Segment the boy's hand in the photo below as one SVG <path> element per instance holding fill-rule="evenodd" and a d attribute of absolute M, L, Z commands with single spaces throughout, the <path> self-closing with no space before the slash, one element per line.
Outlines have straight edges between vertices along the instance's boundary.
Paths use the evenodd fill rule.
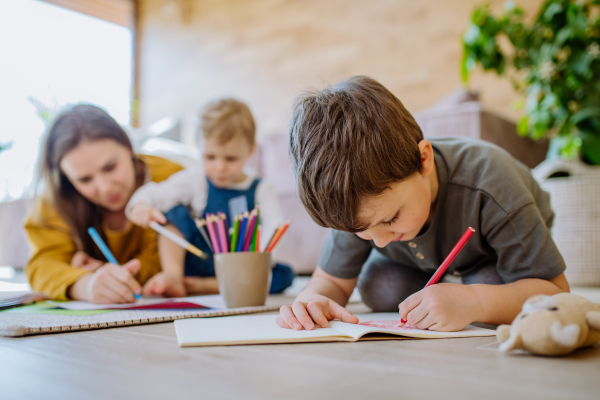
<path fill-rule="evenodd" d="M 276 321 L 280 327 L 297 330 L 305 329 L 310 330 L 314 329 L 314 323 L 323 328 L 329 327 L 327 322 L 336 318 L 344 322 L 357 324 L 359 320 L 346 309 L 334 301 L 322 295 L 310 292 L 306 292 L 299 295 L 291 307 L 286 305 L 280 308 L 280 315 L 277 316 Z"/>
<path fill-rule="evenodd" d="M 166 217 L 157 209 L 147 204 L 142 203 L 138 203 L 133 206 L 130 212 L 130 220 L 135 224 L 144 228 L 147 228 L 150 222 L 154 221 L 161 224 L 165 224 L 167 221 Z"/>
<path fill-rule="evenodd" d="M 399 306 L 400 317 L 409 324 L 415 325 L 420 329 L 428 329 L 434 331 L 460 331 L 472 322 L 477 320 L 477 295 L 470 286 L 463 285 L 443 283 L 430 286 L 406 298 Z"/>
<path fill-rule="evenodd" d="M 103 266 L 104 262 L 96 259 L 90 256 L 86 253 L 82 251 L 77 251 L 74 255 L 71 261 L 71 265 L 76 268 L 82 269 L 87 271 L 94 272 L 99 268 Z"/>
<path fill-rule="evenodd" d="M 163 295 L 167 297 L 184 297 L 186 294 L 182 276 L 177 276 L 164 272 L 160 272 L 147 281 L 143 288 L 143 295 Z"/>

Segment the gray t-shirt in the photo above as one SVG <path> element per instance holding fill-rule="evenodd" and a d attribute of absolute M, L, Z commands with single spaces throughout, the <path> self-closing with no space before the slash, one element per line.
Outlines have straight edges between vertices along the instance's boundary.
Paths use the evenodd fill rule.
<path fill-rule="evenodd" d="M 550 207 L 549 195 L 542 191 L 531 175 L 529 169 L 502 149 L 490 143 L 471 139 L 446 138 L 431 139 L 439 180 L 439 189 L 433 221 L 426 230 L 410 241 L 391 242 L 383 248 L 377 248 L 373 242 L 362 239 L 352 233 L 332 230 L 323 247 L 319 265 L 326 272 L 339 278 L 356 278 L 373 248 L 390 259 L 406 266 L 433 273 L 449 253 L 468 227 L 473 227 L 476 231 L 448 269 L 447 273 L 463 274 L 484 266 L 495 266 L 502 280 L 507 283 L 527 278 L 553 279 L 564 272 L 566 265 L 551 237 L 550 229 L 554 215 Z"/>

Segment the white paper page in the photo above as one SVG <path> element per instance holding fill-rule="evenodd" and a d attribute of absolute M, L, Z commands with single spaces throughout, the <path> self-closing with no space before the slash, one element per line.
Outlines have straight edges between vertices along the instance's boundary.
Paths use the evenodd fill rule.
<path fill-rule="evenodd" d="M 259 343 L 277 343 L 310 341 L 315 338 L 339 337 L 341 333 L 329 328 L 318 328 L 308 331 L 304 330 L 298 331 L 279 327 L 275 321 L 276 315 L 250 315 L 213 318 L 204 318 L 177 320 L 174 322 L 178 341 L 180 346 L 192 346 L 228 344 Z"/>
<path fill-rule="evenodd" d="M 470 325 L 458 332 L 440 332 L 427 330 L 403 328 L 397 327 L 400 322 L 400 318 L 398 313 L 374 313 L 372 314 L 355 315 L 359 318 L 359 324 L 352 324 L 339 321 L 330 321 L 329 327 L 354 338 L 357 339 L 370 332 L 400 334 L 398 336 L 428 338 L 470 337 L 477 336 L 495 336 L 495 331 L 493 330 L 475 327 Z M 361 323 L 371 321 L 394 321 L 394 323 L 383 323 L 378 327 L 359 325 Z"/>
<path fill-rule="evenodd" d="M 221 295 L 208 295 L 206 296 L 198 296 L 177 298 L 149 297 L 142 298 L 134 303 L 120 304 L 97 304 L 84 301 L 72 301 L 64 303 L 60 303 L 51 301 L 46 301 L 49 303 L 64 309 L 77 311 L 84 310 L 124 309 L 148 305 L 160 304 L 178 302 L 186 302 L 196 304 L 213 309 L 225 309 L 227 308 Z"/>

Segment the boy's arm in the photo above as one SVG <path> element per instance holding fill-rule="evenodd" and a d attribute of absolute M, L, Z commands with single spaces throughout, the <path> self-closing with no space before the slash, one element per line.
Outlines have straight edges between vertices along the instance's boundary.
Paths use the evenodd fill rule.
<path fill-rule="evenodd" d="M 458 331 L 475 321 L 494 325 L 505 324 L 510 324 L 520 311 L 523 304 L 529 297 L 539 294 L 552 295 L 570 290 L 565 277 L 561 275 L 550 280 L 531 278 L 524 279 L 501 285 L 476 284 L 466 285 L 441 283 L 430 286 L 410 296 L 399 305 L 400 317 L 411 325 L 415 325 L 421 329 L 428 329 L 438 331 Z"/>
<path fill-rule="evenodd" d="M 280 314 L 277 318 L 277 322 L 281 327 L 299 330 L 303 328 L 309 330 L 313 329 L 315 323 L 324 328 L 328 326 L 328 321 L 337 318 L 345 322 L 353 323 L 357 323 L 358 319 L 342 306 L 346 304 L 357 282 L 357 278 L 344 279 L 335 277 L 325 272 L 318 266 L 310 280 L 306 286 L 294 302 L 292 306 L 282 306 L 280 310 Z"/>
<path fill-rule="evenodd" d="M 476 284 L 470 285 L 476 297 L 478 305 L 474 320 L 484 323 L 495 325 L 506 324 L 510 324 L 514 318 L 521 310 L 522 306 L 529 297 L 539 294 L 553 295 L 558 293 L 570 291 L 569 285 L 564 273 L 551 280 L 535 279 L 525 279 L 502 285 L 492 285 Z"/>

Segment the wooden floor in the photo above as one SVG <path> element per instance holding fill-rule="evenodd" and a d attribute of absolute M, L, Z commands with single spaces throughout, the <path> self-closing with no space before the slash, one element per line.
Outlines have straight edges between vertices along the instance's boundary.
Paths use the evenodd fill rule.
<path fill-rule="evenodd" d="M 0 338 L 0 399 L 159 399 L 309 399 L 313 398 L 372 399 L 387 398 L 486 399 L 599 399 L 600 347 L 584 349 L 564 358 L 543 358 L 523 354 L 509 355 L 498 352 L 494 337 L 479 338 L 281 345 L 263 345 L 197 348 L 178 348 L 173 322 L 158 324 L 79 332 L 43 335 L 21 338 Z M 358 304 L 349 306 L 353 312 L 365 312 L 365 306 Z M 292 300 L 289 296 L 278 301 Z"/>

